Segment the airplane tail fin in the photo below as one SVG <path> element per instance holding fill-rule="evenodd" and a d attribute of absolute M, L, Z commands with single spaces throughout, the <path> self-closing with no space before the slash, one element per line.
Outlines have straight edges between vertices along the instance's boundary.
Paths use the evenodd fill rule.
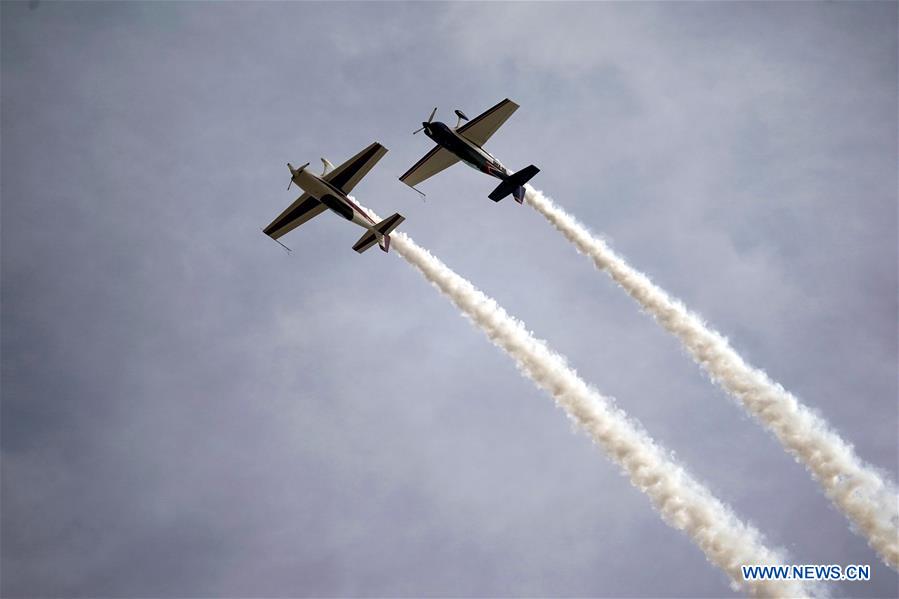
<path fill-rule="evenodd" d="M 488 197 L 495 202 L 498 202 L 508 195 L 512 194 L 514 198 L 520 205 L 523 201 L 525 192 L 524 185 L 540 171 L 535 165 L 531 165 L 507 177 L 490 193 Z"/>
<path fill-rule="evenodd" d="M 390 244 L 390 233 L 406 219 L 402 215 L 395 213 L 375 225 L 364 234 L 362 236 L 353 247 L 356 252 L 363 253 L 377 243 L 383 252 L 388 252 Z"/>

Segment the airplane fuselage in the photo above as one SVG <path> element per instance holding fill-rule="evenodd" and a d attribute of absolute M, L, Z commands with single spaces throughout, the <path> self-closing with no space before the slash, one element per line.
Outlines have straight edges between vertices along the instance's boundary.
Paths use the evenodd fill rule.
<path fill-rule="evenodd" d="M 341 191 L 323 179 L 303 168 L 293 174 L 292 181 L 304 191 L 317 199 L 329 209 L 345 219 L 367 229 L 371 229 L 376 223 Z"/>
<path fill-rule="evenodd" d="M 436 121 L 429 123 L 423 123 L 425 134 L 436 143 L 456 156 L 463 162 L 474 169 L 488 174 L 501 180 L 512 173 L 505 168 L 499 161 L 485 150 L 466 139 L 444 123 Z"/>

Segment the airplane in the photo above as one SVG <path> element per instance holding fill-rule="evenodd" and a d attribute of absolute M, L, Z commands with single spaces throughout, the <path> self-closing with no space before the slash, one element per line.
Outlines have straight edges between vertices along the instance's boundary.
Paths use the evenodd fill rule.
<path fill-rule="evenodd" d="M 377 243 L 383 252 L 389 252 L 390 233 L 406 219 L 398 213 L 376 223 L 347 196 L 354 187 L 387 152 L 385 147 L 375 142 L 336 168 L 326 158 L 321 158 L 323 169 L 321 177 L 307 171 L 308 163 L 296 169 L 288 162 L 291 178 L 287 188 L 294 183 L 305 192 L 262 231 L 283 246 L 279 238 L 328 209 L 345 219 L 363 227 L 367 230 L 352 248 L 361 254 Z"/>
<path fill-rule="evenodd" d="M 507 98 L 472 120 L 459 110 L 455 110 L 458 120 L 454 129 L 441 122 L 433 121 L 437 108 L 433 110 L 429 118 L 413 135 L 423 130 L 437 145 L 403 175 L 399 179 L 424 196 L 425 195 L 414 186 L 461 160 L 469 166 L 503 181 L 487 196 L 496 203 L 511 193 L 517 203 L 522 203 L 524 198 L 524 184 L 540 171 L 533 164 L 517 172 L 509 171 L 494 157 L 482 147 L 493 134 L 517 109 L 518 105 Z M 462 120 L 469 121 L 462 126 Z"/>

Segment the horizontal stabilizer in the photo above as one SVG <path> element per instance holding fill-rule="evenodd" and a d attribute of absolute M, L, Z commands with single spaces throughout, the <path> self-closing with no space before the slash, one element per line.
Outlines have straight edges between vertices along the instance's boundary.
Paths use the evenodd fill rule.
<path fill-rule="evenodd" d="M 361 237 L 353 247 L 353 250 L 361 254 L 373 246 L 378 241 L 376 235 L 373 231 L 369 230 Z"/>
<path fill-rule="evenodd" d="M 401 215 L 396 213 L 391 216 L 383 220 L 373 228 L 380 234 L 378 241 L 381 249 L 385 252 L 389 252 L 390 238 L 389 234 L 406 219 Z"/>
<path fill-rule="evenodd" d="M 490 193 L 488 197 L 495 202 L 498 202 L 508 195 L 512 194 L 514 198 L 518 203 L 522 203 L 524 199 L 524 185 L 534 176 L 539 173 L 539 169 L 535 165 L 531 165 L 507 177 Z"/>
<path fill-rule="evenodd" d="M 391 232 L 400 224 L 405 220 L 404 217 L 397 213 L 383 220 L 373 228 L 383 235 L 387 235 Z"/>
<path fill-rule="evenodd" d="M 406 219 L 401 215 L 397 213 L 379 222 L 366 232 L 357 242 L 353 247 L 356 252 L 363 253 L 377 243 L 384 252 L 389 251 L 390 239 L 389 234 Z"/>

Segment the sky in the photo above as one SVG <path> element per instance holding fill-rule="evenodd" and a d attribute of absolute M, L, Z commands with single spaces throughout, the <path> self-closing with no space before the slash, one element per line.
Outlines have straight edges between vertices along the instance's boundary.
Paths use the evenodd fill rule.
<path fill-rule="evenodd" d="M 796 563 L 871 564 L 872 581 L 831 586 L 834 596 L 896 597 L 899 577 L 883 565 L 780 444 L 702 373 L 674 340 L 527 206 L 487 200 L 493 181 L 459 165 L 421 184 L 426 202 L 396 179 L 432 146 L 423 135 L 411 136 L 433 107 L 453 126 L 456 107 L 472 117 L 508 96 L 522 106 L 485 146 L 513 171 L 533 163 L 542 170 L 532 182 L 729 338 L 734 347 L 832 424 L 863 458 L 897 480 L 897 3 L 98 3 L 0 3 L 0 185 L 2 402 L 0 406 L 0 592 L 4 597 L 475 596 L 717 597 L 733 595 L 727 580 L 684 535 L 665 525 L 605 456 L 477 330 L 396 255 L 350 250 L 362 231 L 329 212 L 284 237 L 289 256 L 260 231 L 296 197 L 285 163 L 341 162 L 375 140 L 391 150 L 353 192 L 377 213 L 406 215 L 402 230 L 493 297 L 641 424 L 701 481 Z"/>

